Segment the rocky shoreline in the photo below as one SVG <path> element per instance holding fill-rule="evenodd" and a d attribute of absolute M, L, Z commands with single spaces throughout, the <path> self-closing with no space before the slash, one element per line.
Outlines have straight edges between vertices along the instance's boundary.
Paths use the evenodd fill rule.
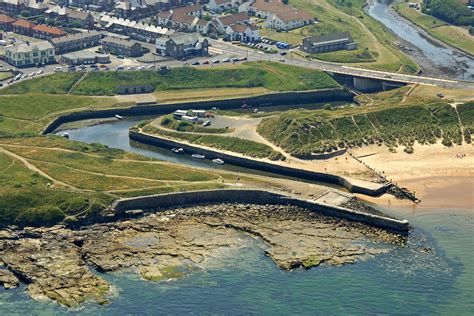
<path fill-rule="evenodd" d="M 6 289 L 18 286 L 20 280 L 26 283 L 28 292 L 34 299 L 50 299 L 68 307 L 76 307 L 85 301 L 93 300 L 101 304 L 107 303 L 111 285 L 90 267 L 99 272 L 118 272 L 128 270 L 136 271 L 143 278 L 155 282 L 182 277 L 187 274 L 206 269 L 205 262 L 218 261 L 221 250 L 244 249 L 248 236 L 260 239 L 265 246 L 261 249 L 282 269 L 309 268 L 322 264 L 339 265 L 353 263 L 365 257 L 387 252 L 405 242 L 405 237 L 359 223 L 328 217 L 295 206 L 239 204 L 217 204 L 167 210 L 158 210 L 154 213 L 138 218 L 111 223 L 101 223 L 74 230 L 60 225 L 49 228 L 28 228 L 23 231 L 23 237 L 18 238 L 19 232 L 9 229 L 0 232 L 0 260 L 7 269 L 0 269 L 0 282 Z"/>

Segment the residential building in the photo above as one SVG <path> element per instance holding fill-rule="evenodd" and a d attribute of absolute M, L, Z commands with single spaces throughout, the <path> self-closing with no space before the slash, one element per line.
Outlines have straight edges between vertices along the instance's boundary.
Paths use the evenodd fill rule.
<path fill-rule="evenodd" d="M 57 27 L 54 27 L 43 24 L 39 25 L 35 25 L 32 29 L 32 36 L 36 38 L 43 39 L 50 39 L 66 35 L 65 31 Z"/>
<path fill-rule="evenodd" d="M 68 25 L 69 24 L 76 24 L 83 28 L 87 29 L 91 29 L 94 28 L 95 19 L 94 18 L 90 11 L 83 11 L 71 10 L 67 13 L 66 17 Z"/>
<path fill-rule="evenodd" d="M 30 15 L 34 16 L 42 14 L 48 9 L 48 5 L 41 0 L 0 0 L 0 10 L 4 12 L 12 15 L 16 15 L 20 13 L 20 12 L 24 10 L 29 11 Z"/>
<path fill-rule="evenodd" d="M 225 33 L 228 26 L 230 26 L 240 24 L 248 24 L 250 18 L 248 14 L 244 12 L 240 12 L 235 14 L 222 16 L 217 18 L 213 20 L 213 23 L 219 33 Z"/>
<path fill-rule="evenodd" d="M 123 39 L 114 37 L 107 37 L 101 40 L 103 51 L 108 52 L 112 54 L 125 56 L 130 57 L 136 57 L 142 55 L 142 48 L 141 44 L 136 41 Z"/>
<path fill-rule="evenodd" d="M 196 33 L 175 33 L 167 36 L 160 37 L 156 42 L 156 52 L 159 54 L 173 57 L 173 58 L 181 60 L 196 56 L 208 56 L 208 40 L 200 36 Z"/>
<path fill-rule="evenodd" d="M 199 20 L 203 15 L 203 5 L 198 4 L 188 6 L 176 8 L 169 10 L 160 12 L 157 16 L 157 23 L 158 25 L 176 29 L 186 31 L 194 31 Z"/>
<path fill-rule="evenodd" d="M 304 26 L 314 23 L 315 19 L 310 13 L 304 10 L 300 10 L 287 5 L 285 5 L 278 0 L 255 0 L 251 4 L 246 3 L 242 4 L 239 8 L 240 13 L 241 11 L 248 12 L 249 15 L 265 19 L 264 26 L 270 28 L 281 31 L 285 31 Z"/>
<path fill-rule="evenodd" d="M 352 37 L 349 32 L 341 32 L 327 35 L 306 37 L 303 40 L 300 49 L 305 52 L 310 53 L 321 53 L 334 51 L 341 50 L 352 50 L 357 49 L 357 44 L 353 41 Z"/>
<path fill-rule="evenodd" d="M 12 24 L 17 20 L 5 14 L 0 14 L 0 29 L 6 31 L 12 31 Z"/>
<path fill-rule="evenodd" d="M 10 64 L 17 67 L 22 67 L 31 66 L 39 64 L 47 64 L 55 62 L 55 55 L 54 46 L 50 42 L 46 41 L 40 41 L 36 42 L 29 42 L 18 44 L 5 50 L 5 60 Z"/>
<path fill-rule="evenodd" d="M 251 42 L 253 42 L 258 41 L 259 37 L 259 29 L 257 26 L 253 25 L 235 24 L 237 25 L 232 25 L 227 27 L 226 32 L 226 38 L 232 41 Z"/>
<path fill-rule="evenodd" d="M 135 39 L 147 42 L 155 42 L 156 38 L 158 38 L 164 35 L 169 34 L 175 32 L 163 27 L 150 25 L 135 21 L 124 19 L 111 17 L 105 14 L 100 20 L 101 25 L 106 29 L 113 33 L 120 33 Z"/>
<path fill-rule="evenodd" d="M 243 0 L 210 0 L 208 4 L 208 8 L 212 11 L 218 13 L 238 8 L 243 2 Z"/>
<path fill-rule="evenodd" d="M 12 24 L 12 28 L 13 32 L 24 35 L 28 36 L 32 36 L 33 32 L 33 27 L 37 25 L 29 21 L 22 19 L 18 19 Z"/>
<path fill-rule="evenodd" d="M 56 55 L 62 54 L 100 45 L 101 43 L 102 35 L 99 31 L 91 31 L 73 34 L 69 34 L 56 38 L 51 39 L 51 42 L 55 48 Z"/>

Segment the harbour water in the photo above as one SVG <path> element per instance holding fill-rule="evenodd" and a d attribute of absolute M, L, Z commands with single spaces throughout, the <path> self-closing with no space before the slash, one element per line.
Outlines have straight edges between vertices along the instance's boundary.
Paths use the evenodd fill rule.
<path fill-rule="evenodd" d="M 370 2 L 367 8 L 367 13 L 380 22 L 402 39 L 414 46 L 421 52 L 421 56 L 414 55 L 415 60 L 421 65 L 435 70 L 437 76 L 447 77 L 455 79 L 474 81 L 474 59 L 458 52 L 450 48 L 439 45 L 421 34 L 416 27 L 390 9 L 390 5 L 395 1 L 392 0 L 375 0 Z"/>
<path fill-rule="evenodd" d="M 309 270 L 298 269 L 288 272 L 280 270 L 271 259 L 265 256 L 261 241 L 250 237 L 244 250 L 227 254 L 217 262 L 210 264 L 204 272 L 195 272 L 181 279 L 158 283 L 141 280 L 136 273 L 122 273 L 101 275 L 113 284 L 114 292 L 110 299 L 111 304 L 103 306 L 90 303 L 73 312 L 50 302 L 38 302 L 29 298 L 24 285 L 14 290 L 0 290 L 0 310 L 4 315 L 25 314 L 51 315 L 69 313 L 96 315 L 140 314 L 313 314 L 440 314 L 463 315 L 474 314 L 474 217 L 472 211 L 451 209 L 422 209 L 424 210 L 375 207 L 389 214 L 408 219 L 414 228 L 405 247 L 396 247 L 389 253 L 367 258 L 355 264 L 337 267 L 323 265 Z M 72 139 L 103 144 L 159 158 L 187 164 L 207 164 L 181 156 L 175 156 L 168 151 L 154 150 L 144 147 L 135 147 L 128 142 L 128 127 L 135 124 L 140 118 L 126 119 L 115 122 L 68 131 Z"/>

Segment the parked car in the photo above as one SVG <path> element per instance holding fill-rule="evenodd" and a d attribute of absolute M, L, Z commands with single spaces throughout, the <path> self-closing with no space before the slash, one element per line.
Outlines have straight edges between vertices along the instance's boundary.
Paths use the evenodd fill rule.
<path fill-rule="evenodd" d="M 195 66 L 200 65 L 200 62 L 196 61 L 191 64 L 191 65 Z"/>
<path fill-rule="evenodd" d="M 203 65 L 208 65 L 210 62 L 206 60 L 206 61 L 203 62 Z"/>
<path fill-rule="evenodd" d="M 225 58 L 222 60 L 224 63 L 231 62 L 231 59 L 229 58 Z"/>
<path fill-rule="evenodd" d="M 215 64 L 220 63 L 220 61 L 216 59 L 217 60 L 215 60 L 211 63 Z"/>
<path fill-rule="evenodd" d="M 124 67 L 122 66 L 117 66 L 116 68 L 115 66 L 115 71 L 119 71 L 124 70 Z"/>
<path fill-rule="evenodd" d="M 235 57 L 237 58 L 233 58 L 233 62 L 239 62 L 240 60 L 240 58 Z"/>
<path fill-rule="evenodd" d="M 62 70 L 62 68 L 60 67 L 56 67 L 54 70 L 54 72 L 61 72 Z"/>

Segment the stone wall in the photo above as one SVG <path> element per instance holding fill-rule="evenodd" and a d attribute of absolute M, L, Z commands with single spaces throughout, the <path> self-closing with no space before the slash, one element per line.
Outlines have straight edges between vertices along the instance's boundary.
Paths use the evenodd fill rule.
<path fill-rule="evenodd" d="M 409 230 L 409 225 L 408 221 L 366 213 L 358 211 L 317 202 L 295 198 L 267 191 L 257 190 L 233 189 L 227 190 L 209 190 L 163 194 L 121 199 L 115 201 L 112 207 L 116 212 L 116 217 L 121 217 L 126 216 L 126 211 L 140 209 L 146 211 L 151 211 L 179 206 L 180 207 L 203 204 L 230 203 L 275 204 L 298 206 L 324 215 L 362 223 L 394 232 L 402 234 L 408 234 Z"/>
<path fill-rule="evenodd" d="M 335 175 L 293 168 L 259 160 L 222 153 L 216 150 L 205 149 L 198 146 L 181 143 L 177 141 L 153 135 L 144 134 L 134 130 L 130 130 L 129 135 L 131 140 L 145 144 L 169 149 L 179 147 L 183 148 L 187 154 L 200 154 L 206 156 L 207 159 L 221 158 L 227 163 L 248 168 L 277 174 L 287 176 L 326 183 L 340 185 L 344 187 L 353 193 L 359 193 L 371 196 L 378 196 L 384 193 L 390 186 L 381 185 L 378 189 L 368 188 L 353 184 L 348 180 L 342 177 Z"/>
<path fill-rule="evenodd" d="M 170 104 L 156 104 L 152 105 L 148 104 L 140 105 L 124 108 L 84 111 L 71 113 L 60 116 L 53 121 L 43 130 L 43 134 L 53 133 L 61 124 L 88 119 L 96 119 L 112 117 L 117 114 L 123 116 L 163 115 L 171 113 L 178 109 L 202 109 L 209 110 L 215 107 L 222 109 L 238 109 L 244 104 L 254 107 L 259 107 L 283 105 L 296 105 L 326 102 L 346 101 L 350 103 L 353 99 L 353 95 L 348 90 L 342 89 L 330 89 L 326 90 L 322 90 L 295 92 L 289 92 L 273 93 L 252 97 L 210 101 L 187 102 Z"/>

